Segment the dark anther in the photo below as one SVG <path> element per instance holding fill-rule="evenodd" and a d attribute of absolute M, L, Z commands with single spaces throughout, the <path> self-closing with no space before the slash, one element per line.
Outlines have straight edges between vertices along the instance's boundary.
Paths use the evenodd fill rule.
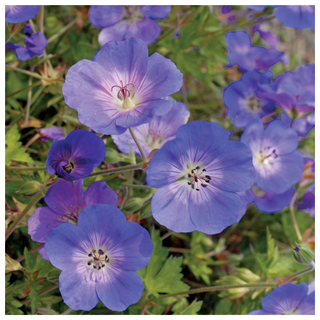
<path fill-rule="evenodd" d="M 202 187 L 207 187 L 207 185 L 205 184 L 201 184 Z"/>
<path fill-rule="evenodd" d="M 188 177 L 191 178 L 192 177 L 191 174 L 188 174 Z"/>
<path fill-rule="evenodd" d="M 197 165 L 196 170 L 199 170 L 201 168 L 198 166 Z"/>
<path fill-rule="evenodd" d="M 91 262 L 86 263 L 90 266 L 91 264 Z"/>
<path fill-rule="evenodd" d="M 211 177 L 207 175 L 204 177 L 207 178 L 209 180 L 211 180 Z"/>
<path fill-rule="evenodd" d="M 198 178 L 196 177 L 194 178 L 195 182 L 198 182 Z"/>
<path fill-rule="evenodd" d="M 192 169 L 191 171 L 192 175 L 194 173 L 194 169 Z"/>
<path fill-rule="evenodd" d="M 91 257 L 92 257 L 92 253 L 89 253 L 88 256 Z"/>
<path fill-rule="evenodd" d="M 205 168 L 201 170 L 204 172 L 207 170 Z"/>
<path fill-rule="evenodd" d="M 191 182 L 187 182 L 189 186 L 190 184 L 191 186 Z"/>
<path fill-rule="evenodd" d="M 196 191 L 200 191 L 200 189 L 196 188 Z"/>
<path fill-rule="evenodd" d="M 93 268 L 96 269 L 97 269 L 97 266 L 93 265 Z"/>
<path fill-rule="evenodd" d="M 100 248 L 98 251 L 99 255 L 103 255 L 104 253 Z"/>
<path fill-rule="evenodd" d="M 105 267 L 105 265 L 104 263 L 101 267 L 101 268 Z"/>

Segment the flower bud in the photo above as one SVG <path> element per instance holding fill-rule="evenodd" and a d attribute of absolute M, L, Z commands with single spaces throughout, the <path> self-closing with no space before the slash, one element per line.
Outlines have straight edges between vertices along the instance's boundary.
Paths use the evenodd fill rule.
<path fill-rule="evenodd" d="M 119 157 L 119 153 L 115 150 L 111 148 L 106 148 L 106 154 L 105 161 L 108 163 L 115 164 L 113 163 L 118 163 L 120 159 Z"/>
<path fill-rule="evenodd" d="M 5 254 L 5 273 L 7 273 L 15 271 L 21 270 L 22 268 L 21 264 L 17 261 L 11 258 L 9 255 Z"/>
<path fill-rule="evenodd" d="M 27 197 L 32 196 L 38 193 L 42 188 L 42 186 L 40 182 L 36 181 L 28 181 L 22 185 L 18 191 L 15 192 L 18 193 L 22 194 Z"/>
<path fill-rule="evenodd" d="M 296 261 L 301 264 L 306 265 L 310 265 L 314 260 L 314 255 L 312 250 L 306 246 L 304 245 L 298 244 L 294 247 L 293 248 L 293 255 Z"/>
<path fill-rule="evenodd" d="M 142 207 L 143 203 L 143 200 L 140 198 L 135 197 L 133 198 L 129 198 L 126 202 L 124 208 L 125 211 L 130 212 L 134 212 L 138 210 Z"/>

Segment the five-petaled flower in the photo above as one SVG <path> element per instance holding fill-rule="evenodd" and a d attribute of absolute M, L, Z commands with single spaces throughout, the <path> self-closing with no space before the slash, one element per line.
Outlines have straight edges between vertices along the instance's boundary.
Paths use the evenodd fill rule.
<path fill-rule="evenodd" d="M 48 206 L 49 207 L 38 207 L 28 220 L 28 233 L 35 242 L 45 243 L 48 235 L 60 225 L 64 223 L 68 223 L 77 224 L 78 216 L 83 209 L 91 205 L 98 204 L 105 204 L 116 205 L 118 202 L 118 196 L 112 189 L 108 188 L 104 181 L 97 181 L 90 185 L 84 193 L 83 188 L 83 180 L 78 180 L 73 183 L 69 181 L 60 180 L 49 188 L 44 199 Z M 42 247 L 40 253 L 43 258 L 48 260 L 48 257 Z"/>
<path fill-rule="evenodd" d="M 95 56 L 93 61 L 82 60 L 69 69 L 63 89 L 66 104 L 78 111 L 80 122 L 99 133 L 110 134 L 122 134 L 130 127 L 138 126 L 151 120 L 154 115 L 163 115 L 170 110 L 171 102 L 164 98 L 178 91 L 182 84 L 182 75 L 173 62 L 156 53 L 148 57 L 148 46 L 141 39 L 130 38 L 129 40 L 108 42 Z"/>
<path fill-rule="evenodd" d="M 296 150 L 298 146 L 299 142 L 298 134 L 291 128 L 284 124 L 279 120 L 272 121 L 265 130 L 261 120 L 255 120 L 248 125 L 241 137 L 241 141 L 251 149 L 253 156 L 253 164 L 256 170 L 256 175 L 255 182 L 260 189 L 266 192 L 271 192 L 277 194 L 282 194 L 292 187 L 295 183 L 299 182 L 302 176 L 303 166 L 303 157 L 302 153 Z"/>
<path fill-rule="evenodd" d="M 133 131 L 145 155 L 149 155 L 152 150 L 159 149 L 168 141 L 174 139 L 177 131 L 180 126 L 186 123 L 189 117 L 190 113 L 186 106 L 182 103 L 178 102 L 171 98 L 167 99 L 172 102 L 172 105 L 170 111 L 164 115 L 160 116 L 154 116 L 150 122 L 133 128 Z M 115 143 L 121 151 L 128 154 L 130 151 L 129 143 L 135 153 L 140 156 L 140 152 L 130 133 L 127 131 L 121 135 L 113 135 L 112 137 Z"/>
<path fill-rule="evenodd" d="M 302 283 L 298 285 L 290 283 L 286 283 L 275 289 L 270 293 L 263 298 L 262 302 L 262 306 L 263 310 L 255 310 L 250 312 L 249 315 L 315 315 L 315 291 L 309 290 L 307 283 Z"/>
<path fill-rule="evenodd" d="M 49 150 L 46 164 L 48 174 L 56 174 L 60 177 L 66 180 L 77 180 L 88 176 L 96 166 L 100 165 L 104 158 L 106 153 L 105 145 L 102 139 L 91 132 L 84 130 L 74 130 L 65 139 L 54 142 Z"/>
<path fill-rule="evenodd" d="M 91 310 L 101 300 L 108 309 L 115 311 L 123 311 L 130 305 L 138 302 L 144 289 L 141 277 L 135 272 L 147 265 L 151 256 L 153 248 L 149 233 L 136 222 L 126 222 L 126 217 L 116 206 L 110 205 L 97 204 L 86 208 L 80 213 L 77 226 L 69 223 L 62 224 L 47 237 L 45 249 L 51 263 L 62 271 L 59 278 L 59 288 L 64 301 L 72 310 Z"/>
<path fill-rule="evenodd" d="M 164 19 L 169 15 L 170 9 L 170 5 L 157 5 L 153 6 L 147 5 L 138 6 L 122 5 L 107 5 L 103 6 L 99 5 L 94 5 L 90 7 L 89 15 L 89 19 L 92 25 L 98 28 L 102 28 L 101 32 L 99 33 L 98 40 L 101 46 L 110 41 L 119 41 L 126 40 L 132 37 L 141 39 L 149 45 L 157 39 L 161 32 L 161 27 L 154 19 Z"/>
<path fill-rule="evenodd" d="M 180 127 L 174 139 L 168 142 L 158 151 L 154 155 L 147 169 L 147 184 L 154 188 L 159 188 L 153 197 L 151 203 L 151 211 L 153 216 L 159 223 L 176 232 L 190 232 L 196 230 L 209 234 L 217 234 L 232 224 L 238 222 L 245 212 L 246 204 L 238 193 L 248 190 L 253 184 L 255 172 L 252 162 L 252 154 L 249 148 L 239 141 L 228 141 L 230 134 L 218 124 L 202 121 L 194 121 Z"/>

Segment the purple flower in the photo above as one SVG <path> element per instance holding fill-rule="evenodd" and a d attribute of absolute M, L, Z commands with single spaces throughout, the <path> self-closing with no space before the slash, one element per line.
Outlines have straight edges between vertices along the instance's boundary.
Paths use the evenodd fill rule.
<path fill-rule="evenodd" d="M 64 223 L 68 223 L 77 224 L 79 213 L 85 208 L 91 205 L 100 204 L 105 204 L 116 205 L 118 202 L 118 198 L 116 193 L 112 189 L 108 188 L 104 181 L 99 181 L 90 185 L 84 193 L 83 188 L 83 180 L 78 180 L 73 183 L 69 181 L 60 180 L 50 187 L 44 199 L 48 207 L 38 207 L 28 220 L 28 233 L 35 242 L 45 243 L 48 236 L 50 234 L 60 225 Z M 42 257 L 47 260 L 48 259 L 45 253 Z"/>
<path fill-rule="evenodd" d="M 101 138 L 97 136 L 93 133 L 85 130 L 74 130 L 65 139 L 54 142 L 49 150 L 46 164 L 48 174 L 56 174 L 60 177 L 66 180 L 77 180 L 88 176 L 96 166 L 100 165 L 104 158 L 106 153 L 105 145 Z"/>
<path fill-rule="evenodd" d="M 284 208 L 290 205 L 291 200 L 295 191 L 293 187 L 281 194 L 276 194 L 269 192 L 265 192 L 260 190 L 255 186 L 251 189 L 246 191 L 247 200 L 247 204 L 254 203 L 259 211 L 266 213 L 272 213 L 281 211 Z"/>
<path fill-rule="evenodd" d="M 244 31 L 237 31 L 235 32 L 228 32 L 225 36 L 227 44 L 229 49 L 229 53 L 228 58 L 230 63 L 227 67 L 231 67 L 234 65 L 238 65 L 238 67 L 241 72 L 252 71 L 266 71 L 270 67 L 275 64 L 281 61 L 285 64 L 287 64 L 287 60 L 284 56 L 284 52 L 279 52 L 273 48 L 267 49 L 263 47 L 255 46 L 251 46 L 251 39 L 248 33 Z"/>
<path fill-rule="evenodd" d="M 270 28 L 269 24 L 265 23 L 261 23 L 263 24 L 257 24 L 252 27 L 252 32 L 255 33 L 259 33 L 260 36 L 263 41 L 271 48 L 276 48 L 277 45 L 279 41 L 279 39 L 278 37 L 273 35 L 268 29 L 269 28 Z"/>
<path fill-rule="evenodd" d="M 127 128 L 149 122 L 154 115 L 163 115 L 169 111 L 171 104 L 165 97 L 178 91 L 182 85 L 182 75 L 173 62 L 156 53 L 149 57 L 147 44 L 140 39 L 130 38 L 129 40 L 108 42 L 95 56 L 94 61 L 82 60 L 69 69 L 63 89 L 65 101 L 71 108 L 78 110 L 80 122 L 97 132 L 107 134 L 123 134 Z"/>
<path fill-rule="evenodd" d="M 86 208 L 80 213 L 77 226 L 67 223 L 61 225 L 47 237 L 45 249 L 51 263 L 62 271 L 59 277 L 59 288 L 64 301 L 71 309 L 89 311 L 101 300 L 108 309 L 115 311 L 123 311 L 130 305 L 138 302 L 144 289 L 142 281 L 136 271 L 144 267 L 148 264 L 153 248 L 149 233 L 137 223 L 133 222 L 127 223 L 125 215 L 115 206 L 98 204 Z"/>
<path fill-rule="evenodd" d="M 159 24 L 153 20 L 158 19 L 163 19 L 168 16 L 171 8 L 169 5 L 139 6 L 124 6 L 126 5 L 117 6 L 113 5 L 109 6 L 92 5 L 90 9 L 89 14 L 89 19 L 92 25 L 98 28 L 103 28 L 98 36 L 98 40 L 101 46 L 110 41 L 119 41 L 126 40 L 132 37 L 141 39 L 149 45 L 157 39 L 161 32 L 161 28 Z"/>
<path fill-rule="evenodd" d="M 40 139 L 42 142 L 46 142 L 47 140 L 56 141 L 64 139 L 65 133 L 64 135 L 64 131 L 60 128 L 56 127 L 49 127 L 51 128 L 47 128 L 37 129 L 36 132 L 40 135 Z"/>
<path fill-rule="evenodd" d="M 147 169 L 147 184 L 153 188 L 159 188 L 152 199 L 151 206 L 152 215 L 159 223 L 176 232 L 190 232 L 197 230 L 209 234 L 217 234 L 232 224 L 238 222 L 245 212 L 246 202 L 236 193 L 248 190 L 252 186 L 255 172 L 252 163 L 252 155 L 250 151 L 244 144 L 234 141 L 228 141 L 230 133 L 217 124 L 203 121 L 194 121 L 179 128 L 175 139 L 169 141 L 158 151 L 154 155 Z"/>
<path fill-rule="evenodd" d="M 268 75 L 255 72 L 248 72 L 244 74 L 240 80 L 232 83 L 224 90 L 223 97 L 224 103 L 228 110 L 227 114 L 234 123 L 234 127 L 244 127 L 254 119 L 260 119 L 275 110 L 274 103 L 264 99 L 259 99 L 259 93 L 267 90 L 270 86 L 270 81 Z"/>
<path fill-rule="evenodd" d="M 306 192 L 302 197 L 300 203 L 297 203 L 297 206 L 298 210 L 303 210 L 311 216 L 314 217 L 315 215 L 315 197 L 314 193 L 310 192 Z"/>
<path fill-rule="evenodd" d="M 270 293 L 263 298 L 262 302 L 262 306 L 263 310 L 259 310 L 251 311 L 249 315 L 315 315 L 315 292 L 308 293 L 308 286 L 305 282 L 298 285 L 290 283 L 286 283 L 276 288 Z"/>
<path fill-rule="evenodd" d="M 278 76 L 272 83 L 272 90 L 269 92 L 264 92 L 261 97 L 273 101 L 276 105 L 284 110 L 290 116 L 300 117 L 314 111 L 315 103 L 315 64 L 310 64 L 301 67 L 292 72 L 288 71 L 282 75 Z"/>
<path fill-rule="evenodd" d="M 27 36 L 31 36 L 33 34 L 33 30 L 30 24 L 28 23 L 23 27 L 23 31 Z"/>
<path fill-rule="evenodd" d="M 284 113 L 281 113 L 280 116 L 281 121 L 289 126 L 291 126 L 297 132 L 299 136 L 306 136 L 315 126 L 315 113 L 313 112 L 307 116 L 302 118 L 295 119 L 293 126 L 292 125 L 292 121 L 293 121 L 289 116 Z"/>
<path fill-rule="evenodd" d="M 18 60 L 23 61 L 24 61 L 28 60 L 34 56 L 41 56 L 47 44 L 47 41 L 45 37 L 42 33 L 38 32 L 29 37 L 27 35 L 24 39 L 24 41 L 26 45 L 26 47 L 25 47 L 20 44 L 15 43 L 11 43 L 9 42 L 5 44 L 5 49 L 10 51 L 14 51 L 15 54 Z"/>
<path fill-rule="evenodd" d="M 295 6 L 293 5 L 289 6 L 283 5 L 274 5 L 269 7 L 276 8 L 274 12 L 274 17 L 287 27 L 298 29 L 302 29 L 309 28 L 315 30 L 315 5 L 299 5 Z M 245 7 L 258 11 L 263 11 L 266 6 L 247 6 Z"/>
<path fill-rule="evenodd" d="M 259 188 L 266 192 L 281 194 L 287 191 L 294 184 L 301 180 L 303 168 L 303 156 L 301 152 L 296 151 L 299 143 L 299 139 L 297 134 L 293 129 L 286 126 L 279 120 L 272 121 L 264 131 L 263 123 L 259 120 L 255 120 L 248 125 L 241 137 L 241 141 L 251 149 L 253 156 L 253 164 L 256 170 L 256 175 L 255 182 Z"/>
<path fill-rule="evenodd" d="M 274 12 L 275 18 L 281 22 L 284 26 L 298 29 L 302 29 L 309 28 L 315 30 L 315 5 L 300 5 L 296 6 L 292 5 L 290 6 L 277 6 Z"/>
<path fill-rule="evenodd" d="M 190 113 L 186 106 L 180 102 L 176 102 L 173 98 L 167 99 L 172 102 L 172 106 L 169 112 L 161 116 L 154 116 L 150 122 L 133 128 L 134 133 L 142 148 L 145 155 L 149 155 L 152 150 L 159 149 L 168 141 L 174 139 L 177 131 L 179 127 L 187 122 L 190 115 Z M 130 150 L 128 143 L 129 142 L 135 154 L 141 156 L 139 150 L 130 133 L 127 130 L 124 134 L 111 136 L 115 143 L 122 152 L 128 154 Z"/>
<path fill-rule="evenodd" d="M 39 11 L 40 5 L 6 5 L 5 8 L 5 21 L 9 23 L 21 23 L 29 20 L 34 18 L 37 14 Z"/>

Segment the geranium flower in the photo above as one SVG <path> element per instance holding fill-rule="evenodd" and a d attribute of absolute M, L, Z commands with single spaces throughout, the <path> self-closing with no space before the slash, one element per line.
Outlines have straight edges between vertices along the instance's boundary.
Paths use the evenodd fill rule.
<path fill-rule="evenodd" d="M 90 311 L 101 300 L 108 309 L 115 311 L 123 311 L 130 305 L 138 302 L 144 289 L 141 277 L 135 272 L 147 265 L 151 256 L 153 248 L 149 233 L 137 223 L 133 222 L 127 223 L 125 215 L 115 206 L 98 204 L 86 208 L 80 213 L 77 226 L 69 223 L 62 224 L 47 237 L 45 249 L 51 263 L 57 268 L 62 270 L 59 279 L 59 288 L 64 302 L 72 309 Z"/>
<path fill-rule="evenodd" d="M 190 115 L 190 113 L 186 106 L 180 102 L 176 102 L 173 98 L 168 98 L 172 103 L 170 111 L 164 115 L 160 116 L 154 116 L 150 122 L 133 128 L 134 133 L 142 148 L 145 155 L 149 155 L 152 150 L 159 149 L 168 141 L 174 139 L 177 131 L 179 127 L 187 122 Z M 115 143 L 122 152 L 128 154 L 130 150 L 128 143 L 129 142 L 134 152 L 141 157 L 139 150 L 130 133 L 127 130 L 124 134 L 111 136 Z"/>
<path fill-rule="evenodd" d="M 51 128 L 47 128 L 37 129 L 36 132 L 40 135 L 40 139 L 42 142 L 46 142 L 47 140 L 56 141 L 64 139 L 64 132 L 61 128 L 55 127 L 49 127 Z"/>
<path fill-rule="evenodd" d="M 314 111 L 315 105 L 315 64 L 309 64 L 298 68 L 294 72 L 288 71 L 276 78 L 271 85 L 272 89 L 268 92 L 263 92 L 260 96 L 274 102 L 277 106 L 281 108 L 291 117 L 301 117 L 309 113 Z"/>
<path fill-rule="evenodd" d="M 297 205 L 298 210 L 303 210 L 311 216 L 314 217 L 315 215 L 315 197 L 314 193 L 310 192 L 306 192 L 302 197 L 301 200 Z"/>
<path fill-rule="evenodd" d="M 227 114 L 234 123 L 234 127 L 244 127 L 254 119 L 260 119 L 275 110 L 274 103 L 267 100 L 259 98 L 259 93 L 269 89 L 270 83 L 269 76 L 256 72 L 248 72 L 244 74 L 240 80 L 232 83 L 224 90 L 223 97 L 224 103 L 228 110 Z"/>
<path fill-rule="evenodd" d="M 190 232 L 196 230 L 209 234 L 219 233 L 230 225 L 239 221 L 245 212 L 246 204 L 237 193 L 248 190 L 252 186 L 255 174 L 252 164 L 252 155 L 249 149 L 242 143 L 228 140 L 230 133 L 217 124 L 203 121 L 194 121 L 180 127 L 174 139 L 168 142 L 158 151 L 154 155 L 147 169 L 147 184 L 153 188 L 159 188 L 153 197 L 151 203 L 151 211 L 153 216 L 159 223 L 176 232 Z"/>
<path fill-rule="evenodd" d="M 295 119 L 294 123 L 293 119 L 288 116 L 287 114 L 283 113 L 280 114 L 280 118 L 282 122 L 291 127 L 297 132 L 299 136 L 307 136 L 310 131 L 315 127 L 315 112 L 312 113 L 302 118 Z"/>
<path fill-rule="evenodd" d="M 291 188 L 291 186 L 300 181 L 302 176 L 303 164 L 303 156 L 301 152 L 296 151 L 299 143 L 299 139 L 297 134 L 293 129 L 288 127 L 279 120 L 272 121 L 265 130 L 261 120 L 255 120 L 248 125 L 241 137 L 241 141 L 251 149 L 253 156 L 253 164 L 256 170 L 256 177 L 255 182 L 259 188 L 266 192 L 271 192 L 277 194 L 282 194 Z"/>
<path fill-rule="evenodd" d="M 34 18 L 37 14 L 39 11 L 40 5 L 6 5 L 5 8 L 5 21 L 9 23 L 21 23 L 29 20 Z"/>
<path fill-rule="evenodd" d="M 250 312 L 249 315 L 315 315 L 315 292 L 313 291 L 309 293 L 308 291 L 309 289 L 307 283 L 302 283 L 298 285 L 290 283 L 286 283 L 276 288 L 270 293 L 263 298 L 262 302 L 262 306 L 263 310 L 255 310 Z"/>
<path fill-rule="evenodd" d="M 263 47 L 251 45 L 251 39 L 248 33 L 244 31 L 237 31 L 235 32 L 228 32 L 225 36 L 226 42 L 229 49 L 229 53 L 228 57 L 230 64 L 226 66 L 231 67 L 237 64 L 240 72 L 253 71 L 265 71 L 273 65 L 281 61 L 285 64 L 287 64 L 287 60 L 284 56 L 284 52 L 279 52 L 273 48 L 267 49 Z"/>
<path fill-rule="evenodd" d="M 301 29 L 310 28 L 311 30 L 315 30 L 315 5 L 288 5 L 290 6 L 282 5 L 274 5 L 269 7 L 275 8 L 274 15 L 277 20 L 287 27 L 289 27 L 297 29 Z M 245 6 L 249 8 L 258 11 L 262 11 L 265 9 L 266 5 L 256 6 L 247 6 Z"/>
<path fill-rule="evenodd" d="M 42 33 L 38 32 L 29 37 L 27 35 L 24 39 L 24 41 L 26 45 L 25 47 L 20 44 L 15 43 L 11 43 L 9 42 L 5 44 L 5 49 L 14 52 L 18 60 L 23 61 L 24 61 L 28 60 L 34 56 L 41 56 L 47 44 L 47 41 L 45 37 Z"/>
<path fill-rule="evenodd" d="M 129 40 L 108 42 L 94 57 L 94 61 L 82 60 L 69 69 L 63 89 L 66 104 L 79 112 L 79 121 L 97 132 L 107 134 L 123 134 L 127 128 L 137 126 L 150 121 L 154 115 L 163 115 L 169 111 L 171 104 L 165 97 L 178 91 L 182 84 L 182 75 L 173 62 L 156 53 L 149 57 L 146 43 L 139 39 L 131 38 Z"/>
<path fill-rule="evenodd" d="M 97 181 L 90 185 L 84 193 L 83 188 L 83 180 L 78 180 L 73 183 L 69 181 L 60 180 L 50 187 L 44 199 L 48 207 L 38 207 L 28 220 L 28 233 L 34 242 L 45 243 L 47 236 L 53 232 L 58 226 L 64 223 L 68 223 L 77 224 L 78 216 L 83 209 L 91 205 L 98 204 L 105 204 L 116 205 L 118 202 L 118 196 L 112 189 L 108 188 L 104 181 Z M 49 260 L 42 249 L 40 253 L 44 259 Z"/>
<path fill-rule="evenodd" d="M 98 40 L 101 46 L 110 41 L 119 41 L 126 40 L 132 37 L 141 39 L 149 45 L 157 39 L 161 32 L 161 28 L 159 24 L 153 20 L 166 18 L 169 14 L 171 6 L 167 5 L 141 6 L 119 5 L 106 6 L 92 5 L 89 11 L 89 19 L 92 25 L 98 28 L 103 28 L 98 36 Z"/>
<path fill-rule="evenodd" d="M 269 192 L 265 192 L 257 188 L 255 185 L 253 188 L 246 191 L 247 203 L 248 205 L 254 203 L 259 211 L 266 213 L 273 213 L 281 211 L 284 208 L 290 205 L 290 202 L 294 194 L 295 190 L 291 188 L 281 194 L 277 194 Z"/>
<path fill-rule="evenodd" d="M 46 160 L 47 172 L 52 175 L 56 173 L 60 177 L 66 180 L 77 180 L 88 176 L 96 166 L 100 165 L 104 158 L 106 153 L 105 145 L 101 138 L 97 136 L 93 133 L 85 130 L 74 130 L 64 140 L 60 140 L 53 143 L 48 153 L 47 162 Z"/>

